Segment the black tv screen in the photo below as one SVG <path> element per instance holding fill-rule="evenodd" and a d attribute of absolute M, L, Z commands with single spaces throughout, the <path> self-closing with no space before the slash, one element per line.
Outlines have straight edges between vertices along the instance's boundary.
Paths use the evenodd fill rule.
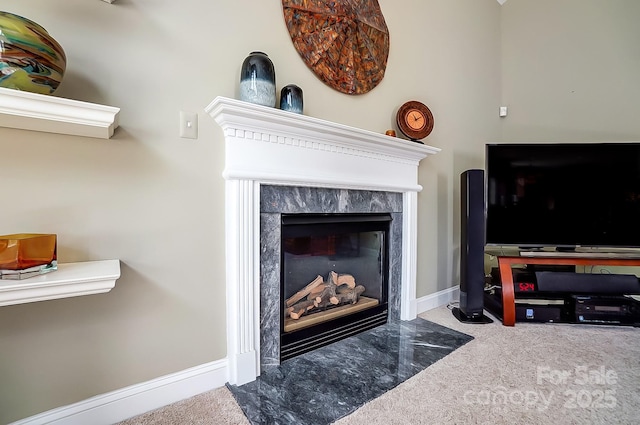
<path fill-rule="evenodd" d="M 528 144 L 487 144 L 486 149 L 485 180 L 486 186 L 486 244 L 496 246 L 541 247 L 573 248 L 578 247 L 640 247 L 640 143 L 542 143 Z"/>

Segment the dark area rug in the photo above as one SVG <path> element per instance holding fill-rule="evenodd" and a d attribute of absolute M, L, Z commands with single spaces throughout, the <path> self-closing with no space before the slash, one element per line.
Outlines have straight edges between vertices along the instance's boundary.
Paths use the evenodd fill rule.
<path fill-rule="evenodd" d="M 411 321 L 397 321 L 386 324 L 286 361 L 279 366 L 266 369 L 257 380 L 241 386 L 227 385 L 251 424 L 311 424 L 318 425 L 329 424 L 351 413 L 364 404 L 390 390 L 473 339 L 473 337 L 417 317 Z"/>

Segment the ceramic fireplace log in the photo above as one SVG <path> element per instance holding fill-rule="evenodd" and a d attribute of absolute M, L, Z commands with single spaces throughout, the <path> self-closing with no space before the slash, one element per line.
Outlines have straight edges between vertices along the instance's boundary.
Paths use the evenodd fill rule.
<path fill-rule="evenodd" d="M 337 282 L 338 274 L 332 270 L 328 275 L 324 290 L 314 298 L 317 302 L 316 307 L 325 306 L 329 303 L 336 305 L 338 304 L 338 299 L 336 295 L 337 287 Z"/>
<path fill-rule="evenodd" d="M 310 300 L 304 300 L 306 301 L 301 301 L 292 306 L 289 315 L 292 319 L 297 320 L 308 311 L 316 307 L 314 301 Z"/>
<path fill-rule="evenodd" d="M 334 271 L 328 272 L 326 283 L 320 275 L 302 289 L 286 300 L 285 316 L 297 320 L 312 309 L 317 309 L 319 310 L 338 306 L 346 304 L 356 304 L 359 300 L 361 294 L 365 292 L 365 287 L 361 285 L 356 285 L 354 276 L 349 274 L 339 274 Z"/>
<path fill-rule="evenodd" d="M 337 297 L 323 298 L 317 297 L 315 301 L 314 302 L 315 307 L 318 309 L 325 309 L 329 307 L 333 307 L 337 305 L 339 301 L 338 301 Z"/>
<path fill-rule="evenodd" d="M 327 284 L 335 286 L 337 286 L 337 283 L 338 275 L 335 271 L 331 271 L 328 275 L 327 280 Z"/>
<path fill-rule="evenodd" d="M 323 298 L 321 295 L 328 285 L 324 281 L 322 277 L 319 274 L 313 281 L 308 284 L 302 289 L 286 300 L 286 306 L 289 308 L 301 300 L 305 297 L 309 300 L 315 299 L 318 297 Z M 336 287 L 336 291 L 344 292 L 347 290 L 342 286 L 346 286 L 349 290 L 355 288 L 356 284 L 355 279 L 351 274 L 338 274 L 333 271 L 331 271 L 328 276 L 328 282 Z M 322 300 L 318 300 L 319 303 Z"/>
<path fill-rule="evenodd" d="M 307 297 L 307 300 L 314 300 L 318 295 L 322 293 L 322 292 L 326 286 L 323 281 L 322 285 L 318 285 L 317 287 L 313 288 Z"/>
<path fill-rule="evenodd" d="M 291 307 L 303 298 L 308 296 L 313 289 L 322 284 L 323 284 L 323 280 L 322 276 L 318 275 L 313 281 L 308 284 L 301 290 L 294 294 L 293 296 L 286 300 L 286 306 Z"/>
<path fill-rule="evenodd" d="M 361 285 L 358 285 L 350 291 L 338 294 L 339 304 L 337 305 L 348 304 L 356 304 L 359 300 L 360 295 L 365 292 L 365 287 Z"/>
<path fill-rule="evenodd" d="M 306 300 L 300 301 L 291 307 L 287 308 L 285 316 L 287 315 L 292 319 L 297 320 L 314 308 L 320 310 L 320 309 L 336 307 L 347 304 L 357 304 L 360 298 L 360 295 L 364 293 L 365 289 L 364 285 L 359 285 L 352 289 L 348 289 L 339 293 L 334 297 L 328 297 L 311 300 Z"/>
<path fill-rule="evenodd" d="M 356 284 L 354 276 L 353 276 L 349 274 L 339 274 L 337 278 L 337 286 L 340 287 L 344 285 L 351 289 L 355 288 Z"/>

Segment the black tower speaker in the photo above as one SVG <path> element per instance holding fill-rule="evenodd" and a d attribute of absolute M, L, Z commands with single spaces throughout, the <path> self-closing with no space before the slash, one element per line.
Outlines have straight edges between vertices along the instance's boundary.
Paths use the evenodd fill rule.
<path fill-rule="evenodd" d="M 460 288 L 460 301 L 459 308 L 453 308 L 453 315 L 462 322 L 477 323 L 489 323 L 493 321 L 484 315 L 484 262 L 485 228 L 484 206 L 485 202 L 484 187 L 484 171 L 479 169 L 466 170 L 461 175 L 461 225 Z"/>

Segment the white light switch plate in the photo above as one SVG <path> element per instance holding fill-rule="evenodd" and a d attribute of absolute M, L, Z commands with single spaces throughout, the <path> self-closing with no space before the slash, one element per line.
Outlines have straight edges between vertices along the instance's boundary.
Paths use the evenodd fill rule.
<path fill-rule="evenodd" d="M 190 112 L 180 111 L 180 137 L 185 138 L 197 139 L 198 135 L 198 118 L 197 113 Z"/>

